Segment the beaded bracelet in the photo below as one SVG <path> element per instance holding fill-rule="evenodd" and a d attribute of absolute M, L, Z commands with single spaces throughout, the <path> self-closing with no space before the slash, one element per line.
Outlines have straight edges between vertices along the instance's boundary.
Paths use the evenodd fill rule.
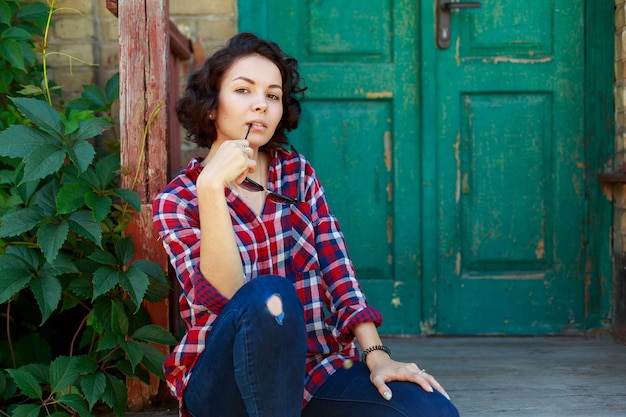
<path fill-rule="evenodd" d="M 383 345 L 375 345 L 368 348 L 363 351 L 360 358 L 363 363 L 366 363 L 366 358 L 368 354 L 376 350 L 381 350 L 388 354 L 390 358 L 391 356 L 391 352 L 389 348 Z"/>

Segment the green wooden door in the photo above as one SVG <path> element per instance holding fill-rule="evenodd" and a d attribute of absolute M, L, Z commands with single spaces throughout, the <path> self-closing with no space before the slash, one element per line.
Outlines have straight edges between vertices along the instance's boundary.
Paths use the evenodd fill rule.
<path fill-rule="evenodd" d="M 583 0 L 483 0 L 481 9 L 451 13 L 451 48 L 443 50 L 436 47 L 435 0 L 264 0 L 253 2 L 239 1 L 239 28 L 276 41 L 290 54 L 298 58 L 309 88 L 300 127 L 291 135 L 292 143 L 312 161 L 328 193 L 331 206 L 342 224 L 359 277 L 371 303 L 386 315 L 382 333 L 409 334 L 538 334 L 563 331 L 582 322 L 584 299 L 584 252 L 582 248 L 584 211 L 583 174 Z"/>
<path fill-rule="evenodd" d="M 501 333 L 510 334 L 538 334 L 567 331 L 583 322 L 585 260 L 583 227 L 585 216 L 583 131 L 584 127 L 584 58 L 583 1 L 559 0 L 483 0 L 481 9 L 464 9 L 451 13 L 451 46 L 444 51 L 422 44 L 425 54 L 433 59 L 432 70 L 437 106 L 424 108 L 425 131 L 433 130 L 424 137 L 425 158 L 424 171 L 425 183 L 433 183 L 431 206 L 425 210 L 426 216 L 435 219 L 436 227 L 432 232 L 436 248 L 423 255 L 426 265 L 425 290 L 426 313 L 436 332 L 459 334 Z M 425 13 L 423 27 L 431 27 L 432 17 Z"/>

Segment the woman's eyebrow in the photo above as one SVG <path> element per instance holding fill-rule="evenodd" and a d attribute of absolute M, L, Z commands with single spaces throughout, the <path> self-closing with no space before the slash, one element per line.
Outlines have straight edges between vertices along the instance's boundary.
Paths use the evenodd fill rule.
<path fill-rule="evenodd" d="M 240 76 L 236 77 L 232 80 L 233 82 L 237 80 L 243 80 L 251 84 L 255 85 L 256 83 L 255 81 L 247 77 L 243 76 Z M 277 84 L 272 84 L 268 87 L 273 88 L 277 88 L 282 90 L 282 86 Z"/>

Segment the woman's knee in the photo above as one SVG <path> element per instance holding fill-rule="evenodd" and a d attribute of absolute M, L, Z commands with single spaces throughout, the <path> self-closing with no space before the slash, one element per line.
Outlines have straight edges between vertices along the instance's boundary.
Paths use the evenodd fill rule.
<path fill-rule="evenodd" d="M 269 314 L 278 324 L 282 325 L 284 321 L 285 316 L 289 315 L 303 320 L 303 308 L 292 283 L 282 277 L 271 275 L 265 275 L 253 279 L 244 285 L 240 291 L 247 293 L 248 302 L 248 306 L 253 312 L 253 314 Z"/>

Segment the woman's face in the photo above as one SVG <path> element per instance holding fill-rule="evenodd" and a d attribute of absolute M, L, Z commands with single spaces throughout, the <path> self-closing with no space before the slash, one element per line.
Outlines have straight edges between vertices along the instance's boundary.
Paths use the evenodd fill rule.
<path fill-rule="evenodd" d="M 224 75 L 220 85 L 220 90 L 215 118 L 217 132 L 216 145 L 228 140 L 237 139 L 243 139 L 251 124 L 251 128 L 248 138 L 250 146 L 258 148 L 270 141 L 283 114 L 283 108 L 282 99 L 283 95 L 281 74 L 277 66 L 270 60 L 259 55 L 251 55 L 237 59 Z"/>

